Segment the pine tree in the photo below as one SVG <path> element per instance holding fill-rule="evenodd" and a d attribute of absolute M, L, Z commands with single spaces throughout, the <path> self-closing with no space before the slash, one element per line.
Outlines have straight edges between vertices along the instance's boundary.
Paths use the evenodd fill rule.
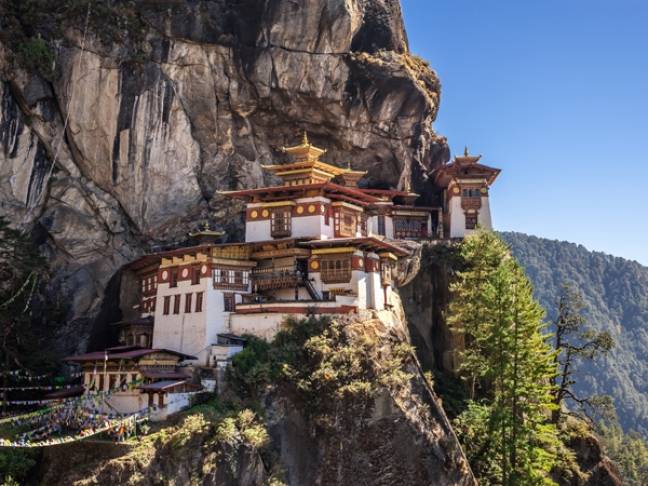
<path fill-rule="evenodd" d="M 556 427 L 549 420 L 551 411 L 554 407 L 552 381 L 556 373 L 554 355 L 543 332 L 545 326 L 543 322 L 544 312 L 532 295 L 532 288 L 519 264 L 511 257 L 505 244 L 492 232 L 479 232 L 462 243 L 462 253 L 467 269 L 458 274 L 457 282 L 452 286 L 453 298 L 449 310 L 449 323 L 455 330 L 465 333 L 466 346 L 461 355 L 460 373 L 467 380 L 473 402 L 457 421 L 460 432 L 470 439 L 467 450 L 476 473 L 481 477 L 482 484 L 524 485 L 551 484 L 549 473 L 555 462 L 555 451 L 558 443 Z"/>
<path fill-rule="evenodd" d="M 613 408 L 611 397 L 603 395 L 585 396 L 579 396 L 572 387 L 576 382 L 574 376 L 575 369 L 582 360 L 593 360 L 608 353 L 614 345 L 614 340 L 607 331 L 598 332 L 589 327 L 585 315 L 585 305 L 581 294 L 572 286 L 564 284 L 559 298 L 557 316 L 554 323 L 555 331 L 554 346 L 556 350 L 556 361 L 558 373 L 555 379 L 554 402 L 557 408 L 553 411 L 552 418 L 554 423 L 559 424 L 565 407 L 566 413 L 571 414 L 567 406 L 574 404 L 580 413 L 593 424 L 595 416 L 609 418 Z"/>

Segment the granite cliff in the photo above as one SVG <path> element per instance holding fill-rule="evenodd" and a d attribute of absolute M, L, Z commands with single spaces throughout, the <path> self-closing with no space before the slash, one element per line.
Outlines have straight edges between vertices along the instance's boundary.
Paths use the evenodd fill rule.
<path fill-rule="evenodd" d="M 269 184 L 260 165 L 283 158 L 280 147 L 294 143 L 306 129 L 312 142 L 328 149 L 325 160 L 369 171 L 366 183 L 376 187 L 411 187 L 432 199 L 435 194 L 426 174 L 449 157 L 447 143 L 431 128 L 439 107 L 440 84 L 428 64 L 409 53 L 398 0 L 170 0 L 166 1 L 0 0 L 0 214 L 32 235 L 50 261 L 52 273 L 47 297 L 64 299 L 63 317 L 50 325 L 52 347 L 59 355 L 104 345 L 109 322 L 119 318 L 119 303 L 131 288 L 119 269 L 127 262 L 148 251 L 185 240 L 187 232 L 207 220 L 233 240 L 241 237 L 240 207 L 220 196 L 218 191 Z M 410 377 L 396 389 L 388 387 L 338 414 L 335 425 L 322 434 L 301 407 L 277 391 L 262 402 L 275 461 L 289 484 L 474 484 L 474 478 L 439 401 L 415 359 L 412 355 L 400 376 Z M 273 484 L 267 465 L 269 458 L 244 442 L 224 446 L 214 442 L 220 421 L 192 417 L 190 424 L 170 425 L 134 449 L 55 447 L 42 453 L 37 481 L 53 484 L 116 482 L 134 484 Z M 380 319 L 362 323 L 363 342 L 373 340 L 373 351 L 382 353 L 410 339 L 403 315 L 389 328 Z M 378 355 L 368 364 L 382 366 Z"/>
<path fill-rule="evenodd" d="M 448 158 L 448 146 L 431 128 L 439 106 L 439 81 L 427 64 L 409 53 L 398 0 L 368 0 L 108 1 L 1 0 L 0 5 L 0 214 L 31 233 L 51 259 L 54 276 L 50 292 L 67 298 L 65 323 L 56 329 L 62 353 L 101 342 L 107 321 L 114 318 L 120 266 L 154 246 L 174 243 L 205 219 L 234 238 L 241 235 L 240 209 L 217 194 L 219 190 L 259 186 L 265 181 L 260 165 L 282 157 L 279 147 L 294 142 L 305 129 L 315 144 L 328 148 L 326 159 L 369 171 L 368 182 L 375 186 L 412 187 L 431 195 L 425 173 Z M 74 332 L 75 340 L 64 338 Z"/>

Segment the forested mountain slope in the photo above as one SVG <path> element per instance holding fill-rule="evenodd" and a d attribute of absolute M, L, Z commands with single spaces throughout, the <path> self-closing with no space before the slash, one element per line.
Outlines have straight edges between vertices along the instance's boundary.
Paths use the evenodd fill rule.
<path fill-rule="evenodd" d="M 536 296 L 548 311 L 548 318 L 553 318 L 560 289 L 563 283 L 573 283 L 581 293 L 588 307 L 588 322 L 597 329 L 609 331 L 616 342 L 616 346 L 607 358 L 600 359 L 597 363 L 584 363 L 579 369 L 577 389 L 584 394 L 608 394 L 613 397 L 620 421 L 626 430 L 634 429 L 648 437 L 648 324 L 648 268 L 636 262 L 598 252 L 591 252 L 581 245 L 535 237 L 519 233 L 502 233 L 502 237 L 510 244 L 513 253 L 526 270 L 535 287 Z"/>

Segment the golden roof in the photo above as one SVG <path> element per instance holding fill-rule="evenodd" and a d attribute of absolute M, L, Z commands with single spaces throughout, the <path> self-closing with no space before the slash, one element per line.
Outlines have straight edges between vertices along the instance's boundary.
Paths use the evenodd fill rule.
<path fill-rule="evenodd" d="M 480 155 L 470 155 L 468 149 L 467 145 L 464 150 L 464 152 L 463 156 L 455 156 L 454 159 L 456 161 L 460 164 L 475 164 L 480 160 L 482 156 Z"/>
<path fill-rule="evenodd" d="M 205 222 L 202 227 L 199 231 L 187 233 L 191 237 L 200 237 L 204 236 L 213 237 L 217 237 L 224 236 L 225 232 L 213 230 L 210 229 L 208 222 Z"/>
<path fill-rule="evenodd" d="M 292 159 L 290 163 L 282 164 L 262 165 L 263 169 L 273 173 L 278 176 L 293 176 L 298 174 L 317 173 L 321 176 L 328 179 L 345 174 L 351 174 L 361 176 L 366 172 L 355 171 L 350 168 L 350 163 L 348 168 L 343 168 L 324 162 L 318 159 L 327 151 L 311 144 L 308 139 L 307 132 L 303 133 L 302 144 L 290 147 L 282 147 L 283 152 L 289 154 Z"/>
<path fill-rule="evenodd" d="M 311 144 L 308 139 L 307 132 L 304 131 L 301 145 L 289 147 L 282 147 L 282 151 L 292 156 L 295 161 L 318 160 L 320 156 L 327 152 L 326 151 Z"/>

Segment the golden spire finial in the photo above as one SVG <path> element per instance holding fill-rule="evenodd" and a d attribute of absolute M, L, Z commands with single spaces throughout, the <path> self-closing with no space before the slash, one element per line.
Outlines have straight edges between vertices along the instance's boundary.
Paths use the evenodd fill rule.
<path fill-rule="evenodd" d="M 305 129 L 303 133 L 302 144 L 305 145 L 309 145 L 309 142 L 307 132 Z"/>
<path fill-rule="evenodd" d="M 411 183 L 409 179 L 410 178 L 407 178 L 404 183 L 404 191 L 407 192 L 411 192 Z"/>

